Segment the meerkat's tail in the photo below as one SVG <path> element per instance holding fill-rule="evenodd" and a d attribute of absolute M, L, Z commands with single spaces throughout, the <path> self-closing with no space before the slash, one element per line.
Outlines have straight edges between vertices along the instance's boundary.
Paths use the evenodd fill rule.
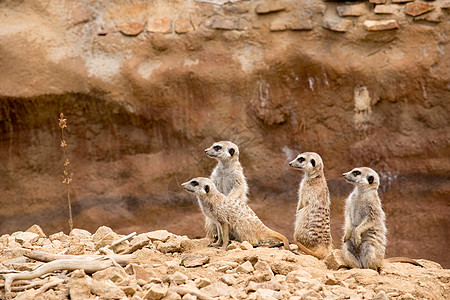
<path fill-rule="evenodd" d="M 385 259 L 385 262 L 392 263 L 398 262 L 403 263 L 408 263 L 425 268 L 423 265 L 413 259 L 404 257 L 391 257 L 393 258 L 389 258 Z"/>
<path fill-rule="evenodd" d="M 319 260 L 323 258 L 322 255 L 317 254 L 316 252 L 312 251 L 299 242 L 295 241 L 293 242 L 298 246 L 300 250 L 307 254 L 315 257 L 319 259 Z"/>
<path fill-rule="evenodd" d="M 279 240 L 282 241 L 283 244 L 285 249 L 290 251 L 289 244 L 289 240 L 283 235 L 273 230 L 269 229 L 268 230 L 268 236 Z"/>

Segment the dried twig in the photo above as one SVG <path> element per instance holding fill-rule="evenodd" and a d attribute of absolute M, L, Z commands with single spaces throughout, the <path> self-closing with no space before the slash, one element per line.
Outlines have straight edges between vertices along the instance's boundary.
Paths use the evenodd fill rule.
<path fill-rule="evenodd" d="M 104 259 L 108 257 L 100 255 L 66 255 L 54 254 L 36 250 L 23 254 L 27 257 L 36 260 L 44 262 L 50 262 L 58 260 L 66 259 Z M 124 255 L 111 254 L 110 257 L 114 259 L 118 264 L 125 266 L 137 257 L 134 254 Z"/>
<path fill-rule="evenodd" d="M 5 291 L 8 295 L 11 291 L 11 287 L 14 280 L 34 279 L 46 274 L 53 272 L 57 270 L 69 270 L 71 271 L 79 269 L 83 269 L 87 273 L 93 273 L 97 271 L 105 269 L 113 265 L 112 260 L 107 257 L 103 256 L 96 256 L 95 258 L 89 257 L 66 259 L 61 259 L 50 262 L 43 265 L 34 271 L 8 274 L 4 274 L 5 282 Z"/>

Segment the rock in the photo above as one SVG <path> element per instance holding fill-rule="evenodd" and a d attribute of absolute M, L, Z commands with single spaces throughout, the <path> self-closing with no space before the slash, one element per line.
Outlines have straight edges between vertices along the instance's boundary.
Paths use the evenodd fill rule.
<path fill-rule="evenodd" d="M 49 238 L 53 243 L 56 240 L 61 242 L 62 243 L 66 243 L 70 241 L 70 237 L 65 234 L 61 231 L 61 232 L 56 233 L 49 236 Z"/>
<path fill-rule="evenodd" d="M 126 296 L 124 292 L 110 280 L 97 280 L 93 279 L 91 285 L 91 292 L 96 295 L 99 296 L 104 299 L 121 299 Z"/>
<path fill-rule="evenodd" d="M 340 32 L 345 32 L 349 30 L 353 25 L 353 23 L 351 20 L 343 19 L 336 17 L 330 17 L 323 20 L 323 27 L 330 30 Z"/>
<path fill-rule="evenodd" d="M 93 237 L 93 242 L 96 244 L 105 236 L 108 234 L 113 233 L 113 230 L 110 228 L 106 226 L 100 226 L 94 234 L 93 233 L 92 239 Z"/>
<path fill-rule="evenodd" d="M 229 295 L 229 293 L 230 289 L 229 289 L 228 285 L 222 282 L 217 282 L 200 289 L 200 291 L 211 297 L 219 297 L 223 296 L 224 297 Z"/>
<path fill-rule="evenodd" d="M 189 294 L 185 294 L 182 298 L 184 300 L 195 300 L 199 299 L 195 296 L 188 293 Z"/>
<path fill-rule="evenodd" d="M 296 278 L 300 278 L 311 279 L 312 277 L 313 276 L 309 273 L 303 270 L 294 270 L 296 271 L 289 272 L 286 276 L 286 281 L 289 283 L 293 283 L 298 282 L 298 279 Z"/>
<path fill-rule="evenodd" d="M 270 266 L 267 262 L 260 260 L 258 260 L 254 266 L 255 271 L 256 270 L 264 273 L 268 273 L 272 276 L 274 276 L 274 274 Z"/>
<path fill-rule="evenodd" d="M 171 19 L 167 16 L 160 18 L 153 18 L 148 20 L 147 27 L 147 31 L 157 33 L 164 33 L 162 34 L 172 33 L 172 23 Z"/>
<path fill-rule="evenodd" d="M 39 234 L 37 235 L 41 238 L 46 238 L 46 236 L 44 232 L 40 226 L 36 224 L 34 224 L 34 225 L 27 229 L 25 232 L 30 232 L 32 233 Z"/>
<path fill-rule="evenodd" d="M 317 292 L 313 290 L 309 289 L 300 289 L 295 291 L 295 295 L 299 297 L 299 300 L 302 299 L 323 299 L 323 297 Z M 340 299 L 333 294 L 330 294 L 334 296 L 332 296 L 329 298 L 327 297 L 326 299 Z M 351 297 L 350 299 L 352 299 Z M 359 299 L 358 297 L 357 299 Z"/>
<path fill-rule="evenodd" d="M 164 297 L 168 292 L 168 288 L 165 287 L 160 284 L 154 284 L 146 294 L 145 293 L 144 299 L 154 300 L 158 300 Z"/>
<path fill-rule="evenodd" d="M 211 284 L 211 280 L 207 278 L 199 277 L 201 278 L 196 278 L 194 282 L 197 288 L 201 289 L 202 288 L 207 286 Z"/>
<path fill-rule="evenodd" d="M 172 281 L 178 285 L 185 284 L 188 280 L 189 279 L 188 276 L 182 273 L 177 271 L 178 272 L 175 272 L 173 276 Z"/>
<path fill-rule="evenodd" d="M 150 243 L 150 240 L 146 234 L 140 234 L 132 239 L 129 244 L 129 248 L 125 250 L 125 253 L 132 253 L 139 249 L 143 248 L 144 247 Z"/>
<path fill-rule="evenodd" d="M 109 268 L 99 271 L 95 272 L 92 276 L 93 279 L 98 281 L 102 281 L 109 280 L 114 283 L 118 285 L 122 285 L 124 286 L 128 285 L 130 281 L 129 276 L 122 268 L 116 267 L 109 267 Z"/>
<path fill-rule="evenodd" d="M 399 23 L 398 25 L 397 21 L 392 19 L 393 20 L 365 20 L 363 24 L 365 29 L 369 31 L 379 31 L 397 29 L 399 28 Z"/>
<path fill-rule="evenodd" d="M 369 0 L 370 3 L 375 4 L 384 4 L 388 1 L 386 0 Z"/>
<path fill-rule="evenodd" d="M 368 13 L 368 10 L 365 3 L 358 3 L 360 4 L 344 5 L 338 6 L 337 9 L 338 14 L 343 17 L 354 16 L 360 16 L 364 15 Z"/>
<path fill-rule="evenodd" d="M 282 299 L 281 295 L 279 292 L 268 289 L 265 289 L 261 288 L 256 291 L 256 299 L 259 300 L 271 300 L 275 299 L 279 300 Z"/>
<path fill-rule="evenodd" d="M 75 243 L 77 244 L 71 244 L 68 249 L 66 254 L 71 255 L 81 255 L 85 253 L 85 248 L 84 244 L 80 243 Z"/>
<path fill-rule="evenodd" d="M 72 272 L 71 276 L 70 276 L 67 284 L 69 289 L 70 299 L 77 300 L 82 300 L 89 299 L 91 296 L 89 281 L 91 281 L 91 279 L 85 274 L 83 270 L 76 270 Z"/>
<path fill-rule="evenodd" d="M 429 13 L 418 16 L 413 19 L 416 21 L 425 21 L 429 22 L 438 23 L 444 21 L 445 18 L 443 13 L 442 10 L 434 10 Z"/>
<path fill-rule="evenodd" d="M 168 267 L 169 268 L 175 268 L 179 266 L 180 264 L 178 260 L 171 260 L 173 261 L 168 261 L 164 262 L 164 265 Z"/>
<path fill-rule="evenodd" d="M 135 36 L 139 34 L 143 31 L 145 27 L 145 23 L 143 22 L 123 22 L 125 23 L 121 23 L 119 27 L 119 31 L 125 35 L 131 36 Z"/>
<path fill-rule="evenodd" d="M 206 20 L 205 25 L 208 28 L 214 29 L 229 30 L 238 30 L 239 28 L 239 17 L 225 17 L 216 15 Z"/>
<path fill-rule="evenodd" d="M 234 275 L 230 274 L 227 274 L 220 277 L 220 281 L 221 281 L 230 286 L 233 286 L 237 284 L 237 279 Z"/>
<path fill-rule="evenodd" d="M 337 270 L 341 267 L 345 266 L 345 263 L 342 258 L 341 251 L 340 249 L 334 249 L 325 259 L 325 264 L 327 267 L 328 268 L 333 270 Z"/>
<path fill-rule="evenodd" d="M 138 280 L 143 280 L 147 282 L 149 282 L 152 278 L 156 277 L 156 276 L 155 272 L 146 270 L 145 268 L 140 265 L 139 265 L 132 263 L 125 268 L 126 273 L 129 275 L 135 275 L 133 276 Z"/>
<path fill-rule="evenodd" d="M 158 230 L 156 231 L 155 231 L 147 233 L 148 238 L 153 242 L 153 241 L 157 241 L 166 242 L 173 234 L 169 232 L 166 230 Z"/>
<path fill-rule="evenodd" d="M 201 266 L 209 262 L 210 260 L 211 259 L 207 256 L 196 255 L 188 254 L 184 254 L 183 256 L 182 254 L 181 265 L 188 268 Z"/>
<path fill-rule="evenodd" d="M 175 22 L 175 32 L 179 34 L 184 33 L 190 32 L 195 30 L 190 18 L 178 18 Z"/>
<path fill-rule="evenodd" d="M 166 295 L 162 298 L 160 299 L 163 300 L 178 300 L 183 298 L 177 293 L 173 291 L 169 290 Z"/>
<path fill-rule="evenodd" d="M 246 261 L 246 262 L 237 267 L 236 271 L 239 273 L 249 273 L 253 271 L 254 269 L 250 261 Z"/>
<path fill-rule="evenodd" d="M 431 3 L 423 2 L 418 1 L 420 2 L 417 2 L 407 3 L 404 10 L 405 14 L 412 16 L 418 16 L 428 12 L 435 9 L 435 4 Z"/>
<path fill-rule="evenodd" d="M 389 298 L 384 291 L 380 291 L 378 294 L 377 293 L 373 299 L 374 300 L 389 300 Z"/>
<path fill-rule="evenodd" d="M 412 300 L 416 299 L 413 295 L 409 293 L 406 293 L 399 297 L 400 300 Z"/>
<path fill-rule="evenodd" d="M 122 291 L 126 294 L 126 296 L 130 297 L 134 295 L 135 294 L 137 289 L 136 288 L 135 286 L 122 286 L 124 287 L 120 287 Z"/>
<path fill-rule="evenodd" d="M 261 3 L 256 6 L 255 11 L 258 14 L 265 14 L 278 12 L 283 11 L 287 9 L 287 4 L 282 1 L 266 1 L 262 3 Z"/>
<path fill-rule="evenodd" d="M 335 276 L 331 273 L 327 273 L 326 276 L 325 285 L 339 285 L 340 283 L 340 281 L 336 280 Z"/>
<path fill-rule="evenodd" d="M 240 243 L 236 241 L 232 241 L 227 247 L 227 251 L 229 250 L 240 249 Z"/>
<path fill-rule="evenodd" d="M 243 250 L 248 250 L 253 249 L 253 245 L 252 245 L 247 241 L 245 241 L 241 243 L 240 248 Z"/>
<path fill-rule="evenodd" d="M 38 239 L 41 237 L 37 234 L 32 232 L 19 232 L 15 237 L 15 241 L 20 244 L 23 245 L 24 243 L 28 243 L 33 244 L 38 241 Z"/>
<path fill-rule="evenodd" d="M 416 0 L 391 0 L 392 3 L 405 3 L 414 1 Z"/>
<path fill-rule="evenodd" d="M 95 246 L 97 250 L 108 245 L 112 243 L 116 240 L 120 238 L 119 237 L 116 233 L 112 232 L 109 233 L 105 235 L 96 242 L 96 240 L 95 238 L 93 239 Z"/>
<path fill-rule="evenodd" d="M 374 9 L 374 13 L 379 14 L 393 14 L 399 12 L 401 8 L 397 5 L 376 5 Z"/>
<path fill-rule="evenodd" d="M 82 237 L 86 238 L 87 237 L 91 237 L 92 234 L 88 231 L 83 229 L 74 228 L 70 233 L 69 236 L 72 237 Z"/>

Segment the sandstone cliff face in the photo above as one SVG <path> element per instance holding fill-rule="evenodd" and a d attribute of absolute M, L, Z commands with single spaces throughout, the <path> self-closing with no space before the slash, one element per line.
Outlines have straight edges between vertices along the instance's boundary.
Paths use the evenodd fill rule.
<path fill-rule="evenodd" d="M 382 184 L 380 189 L 389 229 L 388 256 L 403 255 L 433 259 L 448 267 L 450 258 L 442 254 L 448 248 L 450 147 L 449 102 L 450 94 L 449 1 L 360 1 L 345 3 L 316 0 L 290 1 L 87 1 L 0 1 L 0 233 L 23 229 L 37 222 L 50 232 L 67 229 L 67 207 L 64 187 L 60 182 L 63 162 L 57 118 L 62 110 L 67 117 L 69 126 L 66 135 L 74 178 L 71 186 L 75 225 L 90 230 L 107 224 L 122 234 L 131 230 L 147 231 L 161 228 L 195 237 L 203 235 L 203 218 L 193 199 L 179 188 L 179 184 L 192 177 L 208 175 L 215 164 L 202 153 L 215 140 L 230 139 L 240 146 L 242 163 L 249 182 L 251 205 L 266 224 L 292 237 L 297 187 L 302 175 L 288 168 L 287 162 L 304 150 L 322 154 L 332 199 L 332 223 L 335 246 L 340 247 L 343 202 L 352 188 L 341 179 L 343 173 L 357 166 L 370 166 L 380 173 Z"/>

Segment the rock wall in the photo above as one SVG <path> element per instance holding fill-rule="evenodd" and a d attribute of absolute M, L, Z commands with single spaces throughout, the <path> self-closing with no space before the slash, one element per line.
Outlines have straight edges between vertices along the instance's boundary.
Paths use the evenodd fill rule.
<path fill-rule="evenodd" d="M 92 231 L 100 225 L 107 225 L 122 233 L 137 230 L 141 232 L 162 228 L 192 237 L 203 236 L 203 218 L 193 198 L 182 191 L 178 185 L 192 177 L 209 174 L 215 163 L 202 153 L 214 140 L 231 139 L 240 146 L 242 163 L 249 182 L 251 205 L 265 223 L 292 237 L 297 187 L 302 175 L 288 167 L 287 162 L 304 150 L 322 154 L 332 199 L 332 228 L 336 247 L 340 247 L 343 202 L 352 188 L 341 179 L 343 173 L 356 166 L 370 166 L 378 171 L 382 181 L 380 191 L 387 217 L 389 236 L 388 256 L 399 255 L 428 258 L 450 267 L 449 258 L 441 256 L 449 246 L 448 236 L 450 213 L 448 209 L 450 162 L 449 100 L 450 96 L 449 1 L 372 0 L 368 1 L 332 2 L 318 0 L 288 1 L 195 1 L 191 0 L 119 1 L 0 1 L 0 3 L 0 233 L 17 231 L 39 222 L 47 232 L 68 231 L 66 189 L 60 182 L 63 165 L 58 117 L 62 110 L 68 119 L 66 138 L 74 179 L 70 186 L 75 225 Z"/>

